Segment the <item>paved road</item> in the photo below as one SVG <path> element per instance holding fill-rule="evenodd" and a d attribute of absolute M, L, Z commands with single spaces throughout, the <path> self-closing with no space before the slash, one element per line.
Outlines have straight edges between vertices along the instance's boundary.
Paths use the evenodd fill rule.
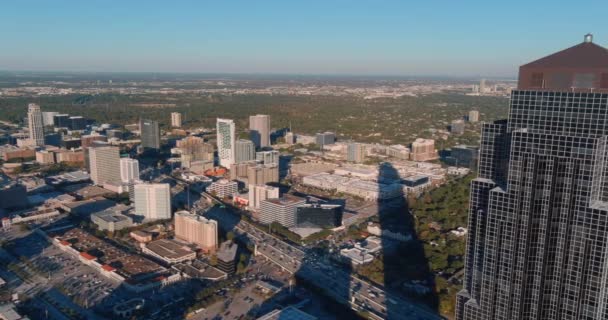
<path fill-rule="evenodd" d="M 227 209 L 212 214 L 214 219 L 218 219 L 221 225 L 235 225 L 234 232 L 247 238 L 257 245 L 255 250 L 287 271 L 305 279 L 327 292 L 340 302 L 350 303 L 353 309 L 369 311 L 371 317 L 379 319 L 442 319 L 439 315 L 418 303 L 411 302 L 392 294 L 388 297 L 383 289 L 342 270 L 338 267 L 329 263 L 321 258 L 293 246 L 244 221 L 240 221 L 235 212 Z"/>

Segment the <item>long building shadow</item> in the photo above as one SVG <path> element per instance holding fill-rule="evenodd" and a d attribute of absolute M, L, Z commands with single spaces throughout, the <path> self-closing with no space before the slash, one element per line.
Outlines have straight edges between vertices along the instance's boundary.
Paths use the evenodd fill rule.
<path fill-rule="evenodd" d="M 380 237 L 383 250 L 382 256 L 383 274 L 383 283 L 386 293 L 386 311 L 387 319 L 395 319 L 404 317 L 401 313 L 403 309 L 391 302 L 394 295 L 403 295 L 414 302 L 425 304 L 436 312 L 438 308 L 438 297 L 435 290 L 434 276 L 429 267 L 428 261 L 425 255 L 423 243 L 418 239 L 415 227 L 416 221 L 409 208 L 403 188 L 395 191 L 396 196 L 388 200 L 378 200 L 379 226 L 382 233 Z M 396 183 L 400 180 L 399 172 L 389 163 L 385 162 L 379 165 L 378 182 L 387 184 Z M 396 233 L 411 237 L 409 241 L 398 241 L 391 235 Z"/>

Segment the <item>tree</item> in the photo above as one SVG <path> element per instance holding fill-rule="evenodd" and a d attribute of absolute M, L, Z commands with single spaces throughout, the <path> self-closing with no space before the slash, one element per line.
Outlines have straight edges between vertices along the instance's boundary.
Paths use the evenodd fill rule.
<path fill-rule="evenodd" d="M 209 261 L 210 265 L 212 266 L 216 266 L 218 263 L 217 256 L 218 255 L 214 254 L 210 256 Z"/>
<path fill-rule="evenodd" d="M 227 240 L 232 241 L 235 237 L 235 236 L 234 232 L 230 231 L 226 234 L 226 236 Z"/>

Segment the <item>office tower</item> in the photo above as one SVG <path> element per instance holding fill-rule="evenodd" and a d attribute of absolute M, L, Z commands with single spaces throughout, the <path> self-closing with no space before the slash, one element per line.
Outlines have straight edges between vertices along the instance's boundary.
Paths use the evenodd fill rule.
<path fill-rule="evenodd" d="M 28 115 L 29 137 L 33 145 L 38 146 L 44 146 L 44 128 L 43 124 L 42 113 L 39 105 L 32 103 L 28 104 Z"/>
<path fill-rule="evenodd" d="M 434 144 L 436 142 L 431 139 L 426 139 L 418 138 L 412 143 L 410 157 L 411 155 L 411 160 L 416 161 L 426 161 L 433 160 L 438 158 L 438 154 Z"/>
<path fill-rule="evenodd" d="M 475 110 L 471 110 L 470 112 L 469 110 L 468 121 L 471 122 L 478 122 L 479 120 L 479 111 Z"/>
<path fill-rule="evenodd" d="M 69 124 L 68 128 L 71 130 L 76 131 L 81 131 L 86 129 L 86 120 L 84 117 L 80 116 L 71 116 L 73 117 L 69 117 Z"/>
<path fill-rule="evenodd" d="M 254 143 L 257 148 L 261 148 L 270 146 L 270 117 L 267 115 L 254 115 L 250 117 L 250 138 Z"/>
<path fill-rule="evenodd" d="M 456 134 L 463 134 L 465 130 L 465 124 L 463 120 L 461 119 L 457 120 L 453 120 L 451 123 L 450 128 L 450 132 Z"/>
<path fill-rule="evenodd" d="M 482 125 L 482 132 L 478 176 L 471 184 L 470 209 L 463 290 L 457 295 L 456 318 L 460 320 L 503 319 L 608 319 L 608 246 L 606 235 L 608 228 L 608 126 L 608 50 L 593 43 L 588 34 L 582 43 L 519 67 L 518 88 L 511 93 L 509 119 Z"/>
<path fill-rule="evenodd" d="M 139 125 L 141 140 L 141 144 L 142 148 L 150 150 L 160 150 L 160 134 L 159 123 L 155 121 L 141 119 Z"/>
<path fill-rule="evenodd" d="M 235 161 L 235 124 L 233 120 L 225 119 L 218 118 L 216 123 L 217 129 L 217 147 L 218 151 L 219 163 L 222 167 L 229 168 Z"/>
<path fill-rule="evenodd" d="M 352 162 L 360 163 L 364 162 L 365 158 L 365 145 L 360 143 L 359 143 L 352 142 L 347 145 L 347 161 Z"/>
<path fill-rule="evenodd" d="M 276 199 L 268 199 L 261 201 L 260 205 L 259 216 L 260 222 L 266 224 L 270 224 L 274 222 L 277 222 L 283 226 L 288 228 L 296 226 L 296 207 L 297 207 L 306 203 L 306 199 L 294 196 L 289 194 L 286 194 L 281 197 Z"/>
<path fill-rule="evenodd" d="M 315 203 L 311 204 L 303 204 L 296 207 L 296 226 L 304 228 L 314 227 L 319 228 L 335 228 L 342 225 L 343 206 L 335 204 L 322 204 Z"/>
<path fill-rule="evenodd" d="M 146 221 L 151 221 L 163 219 L 171 219 L 171 202 L 170 185 L 165 183 L 163 184 L 143 184 L 134 184 L 134 191 L 135 214 L 144 217 Z"/>
<path fill-rule="evenodd" d="M 59 133 L 46 133 L 44 137 L 45 145 L 55 146 L 57 147 L 61 147 L 62 143 L 62 135 Z"/>
<path fill-rule="evenodd" d="M 121 181 L 125 183 L 134 180 L 139 180 L 140 176 L 139 163 L 137 159 L 127 158 L 120 158 L 120 167 Z"/>
<path fill-rule="evenodd" d="M 479 92 L 482 93 L 486 92 L 487 88 L 486 87 L 486 81 L 485 79 L 481 79 L 480 81 L 479 88 Z"/>
<path fill-rule="evenodd" d="M 60 113 L 56 112 L 42 112 L 43 125 L 46 126 L 53 126 L 54 124 L 54 117 Z"/>
<path fill-rule="evenodd" d="M 473 169 L 476 167 L 478 160 L 479 148 L 475 146 L 458 145 L 451 148 L 449 159 L 452 165 L 463 167 L 467 167 Z"/>
<path fill-rule="evenodd" d="M 217 268 L 226 273 L 230 275 L 234 274 L 236 267 L 236 260 L 238 248 L 237 244 L 230 240 L 221 243 L 217 253 Z"/>
<path fill-rule="evenodd" d="M 83 148 L 87 148 L 91 146 L 94 142 L 107 142 L 107 138 L 105 135 L 95 134 L 91 134 L 89 135 L 85 135 L 81 136 L 81 147 Z"/>
<path fill-rule="evenodd" d="M 88 149 L 89 165 L 89 171 L 91 176 L 91 180 L 97 185 L 102 185 L 107 182 L 116 182 L 121 181 L 120 170 L 120 162 L 119 149 L 118 147 L 101 144 L 94 144 Z"/>
<path fill-rule="evenodd" d="M 206 191 L 213 194 L 219 198 L 224 198 L 229 196 L 233 196 L 238 193 L 238 184 L 236 181 L 232 181 L 225 179 L 221 179 L 214 182 L 208 187 Z"/>
<path fill-rule="evenodd" d="M 255 146 L 252 141 L 243 139 L 236 140 L 235 155 L 235 163 L 240 163 L 248 161 L 255 160 L 256 155 L 255 152 Z"/>
<path fill-rule="evenodd" d="M 326 132 L 324 133 L 317 133 L 315 137 L 316 137 L 316 144 L 321 147 L 325 145 L 327 145 L 334 144 L 336 140 L 336 136 L 335 133 L 331 132 Z"/>
<path fill-rule="evenodd" d="M 296 137 L 294 133 L 290 132 L 287 132 L 285 136 L 285 143 L 290 144 L 295 144 L 296 142 Z"/>
<path fill-rule="evenodd" d="M 53 122 L 55 127 L 58 128 L 67 128 L 71 126 L 71 123 L 70 118 L 68 114 L 58 114 L 53 117 Z"/>
<path fill-rule="evenodd" d="M 178 112 L 172 112 L 171 115 L 171 126 L 174 127 L 178 127 L 176 128 L 182 127 L 182 114 Z"/>
<path fill-rule="evenodd" d="M 256 153 L 256 160 L 263 164 L 268 165 L 274 164 L 278 165 L 279 163 L 279 151 L 273 150 L 271 151 L 261 151 Z"/>
<path fill-rule="evenodd" d="M 206 252 L 216 252 L 218 241 L 218 226 L 217 221 L 209 219 L 199 215 L 193 214 L 187 211 L 180 211 L 175 213 L 174 221 L 175 227 L 175 238 L 191 243 L 195 244 L 200 248 Z"/>
<path fill-rule="evenodd" d="M 25 186 L 21 184 L 14 180 L 12 180 L 7 176 L 3 174 L 0 174 L 0 209 L 15 209 L 24 208 L 28 206 L 27 194 L 27 190 Z"/>
<path fill-rule="evenodd" d="M 254 166 L 249 166 L 247 169 L 247 180 L 248 184 L 265 184 L 273 182 L 279 182 L 279 170 L 278 165 L 258 165 Z"/>
<path fill-rule="evenodd" d="M 256 210 L 260 208 L 261 201 L 268 199 L 274 199 L 279 198 L 279 188 L 266 185 L 261 185 L 249 185 L 248 190 L 249 188 L 249 205 L 248 205 L 251 210 Z"/>

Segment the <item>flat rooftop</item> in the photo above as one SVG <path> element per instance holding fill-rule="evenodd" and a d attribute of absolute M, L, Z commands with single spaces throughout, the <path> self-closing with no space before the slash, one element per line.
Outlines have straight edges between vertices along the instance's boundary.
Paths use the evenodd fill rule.
<path fill-rule="evenodd" d="M 269 199 L 263 200 L 277 205 L 283 205 L 283 206 L 295 204 L 302 201 L 306 201 L 306 199 L 289 194 L 285 194 L 279 198 L 275 199 Z"/>
<path fill-rule="evenodd" d="M 232 261 L 236 259 L 237 249 L 238 251 L 238 245 L 235 243 L 231 241 L 226 241 L 222 243 L 221 244 L 219 249 L 217 252 L 217 258 L 223 261 Z"/>
<path fill-rule="evenodd" d="M 146 244 L 146 248 L 150 250 L 156 254 L 162 257 L 169 259 L 178 259 L 193 253 L 193 250 L 183 244 L 178 243 L 172 240 L 166 239 L 159 239 Z"/>

